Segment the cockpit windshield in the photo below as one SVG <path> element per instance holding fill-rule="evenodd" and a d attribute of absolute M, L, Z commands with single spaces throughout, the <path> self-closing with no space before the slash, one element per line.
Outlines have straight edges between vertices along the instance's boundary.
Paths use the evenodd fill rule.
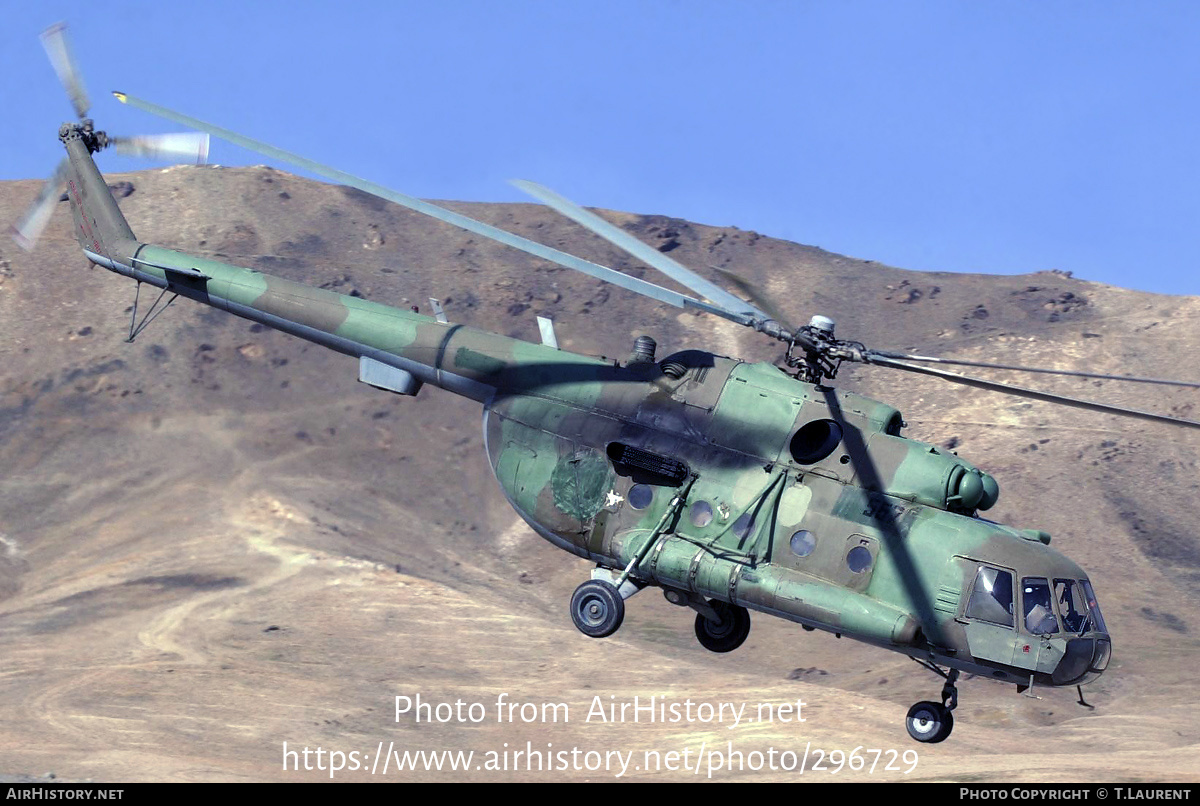
<path fill-rule="evenodd" d="M 1021 629 L 1028 634 L 1046 636 L 1062 633 L 1081 637 L 1090 632 L 1108 633 L 1091 584 L 1085 579 L 1026 577 L 1020 579 L 1020 622 L 1015 616 L 1014 575 L 1006 570 L 981 564 L 976 570 L 974 582 L 964 613 L 966 618 Z"/>
<path fill-rule="evenodd" d="M 1085 599 L 1095 625 L 1095 629 L 1104 633 L 1108 632 L 1097 601 L 1093 588 L 1088 580 L 1083 580 L 1079 583 L 1082 587 Z"/>
<path fill-rule="evenodd" d="M 1064 579 L 1054 579 L 1054 590 L 1059 612 L 1062 618 L 1064 628 L 1071 633 L 1081 634 L 1086 631 L 1089 621 L 1088 606 L 1084 600 L 1084 593 L 1074 580 Z"/>
<path fill-rule="evenodd" d="M 1059 625 L 1053 609 L 1049 585 L 1046 579 L 1038 578 L 1023 578 L 1022 583 L 1023 596 L 1022 597 L 1025 626 L 1028 632 L 1035 635 L 1047 635 L 1059 632 Z"/>

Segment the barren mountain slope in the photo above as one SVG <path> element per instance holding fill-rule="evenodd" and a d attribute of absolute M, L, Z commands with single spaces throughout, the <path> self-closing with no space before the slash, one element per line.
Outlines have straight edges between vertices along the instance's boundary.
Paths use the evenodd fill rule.
<path fill-rule="evenodd" d="M 0 447 L 0 771 L 108 780 L 310 779 L 316 772 L 284 772 L 284 747 L 357 752 L 370 764 L 378 747 L 413 750 L 571 749 L 636 753 L 626 777 L 691 775 L 639 769 L 645 751 L 722 750 L 915 749 L 921 759 L 913 773 L 842 769 L 834 780 L 1198 780 L 1200 573 L 1197 432 L 1053 407 L 874 368 L 844 369 L 839 384 L 898 405 L 914 437 L 948 445 L 1001 480 L 1002 495 L 992 519 L 1047 531 L 1093 578 L 1115 642 L 1108 674 L 1085 691 L 1095 711 L 1076 704 L 1074 690 L 1041 691 L 1037 700 L 988 681 L 963 681 L 955 734 L 941 746 L 916 745 L 901 724 L 912 701 L 936 698 L 941 682 L 903 657 L 758 616 L 747 646 L 725 657 L 696 645 L 689 615 L 650 591 L 630 601 L 625 626 L 612 639 L 590 640 L 573 629 L 565 604 L 589 567 L 536 537 L 504 502 L 483 457 L 478 405 L 433 388 L 404 400 L 360 385 L 355 361 L 183 300 L 126 345 L 133 283 L 88 265 L 70 238 L 67 206 L 62 205 L 34 254 L 0 243 Z M 109 177 L 139 238 L 397 306 L 441 298 L 451 319 L 536 341 L 535 314 L 553 316 L 564 348 L 625 358 L 636 334 L 655 335 L 661 355 L 693 346 L 754 360 L 775 360 L 780 346 L 724 321 L 677 311 L 357 193 L 267 169 L 178 168 Z M 1200 380 L 1191 357 L 1200 341 L 1200 300 L 1136 293 L 1046 273 L 1009 277 L 908 272 L 738 230 L 621 212 L 605 216 L 702 273 L 710 265 L 729 267 L 772 292 L 797 323 L 818 312 L 837 319 L 839 335 L 879 347 L 1035 365 Z M 585 722 L 596 696 L 606 705 L 655 696 L 715 704 L 804 702 L 804 723 Z M 447 204 L 455 209 L 586 258 L 664 283 L 590 234 L 538 205 Z M 995 375 L 1028 385 L 1196 419 L 1196 390 Z M 426 701 L 484 703 L 488 712 L 479 724 L 395 718 L 394 697 L 419 694 Z M 387 772 L 392 779 L 612 779 L 614 770 L 515 771 Z M 497 723 L 494 703 L 503 692 L 512 703 L 566 703 L 570 722 Z M 14 221 L 38 189 L 36 182 L 0 182 L 0 219 Z M 716 777 L 796 779 L 796 773 L 744 770 Z M 370 778 L 369 770 L 339 772 L 338 778 Z"/>

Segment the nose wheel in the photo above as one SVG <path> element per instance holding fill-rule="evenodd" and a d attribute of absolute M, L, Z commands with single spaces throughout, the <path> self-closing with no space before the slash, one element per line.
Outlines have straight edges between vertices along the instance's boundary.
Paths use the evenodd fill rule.
<path fill-rule="evenodd" d="M 945 740 L 951 733 L 954 722 L 952 713 L 947 707 L 931 701 L 924 701 L 914 704 L 909 710 L 906 717 L 906 727 L 910 736 L 918 742 L 927 743 L 937 743 Z"/>
<path fill-rule="evenodd" d="M 908 734 L 919 743 L 938 743 L 944 741 L 952 732 L 954 724 L 953 711 L 957 706 L 957 689 L 955 684 L 960 671 L 952 668 L 948 673 L 929 663 L 918 661 L 945 678 L 946 681 L 941 692 L 942 702 L 922 701 L 915 704 L 908 711 L 905 722 Z"/>

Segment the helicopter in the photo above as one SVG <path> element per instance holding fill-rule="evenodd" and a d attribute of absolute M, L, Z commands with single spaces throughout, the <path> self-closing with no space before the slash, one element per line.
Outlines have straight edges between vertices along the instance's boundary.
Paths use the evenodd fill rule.
<path fill-rule="evenodd" d="M 694 630 L 701 647 L 720 654 L 736 650 L 749 637 L 752 611 L 904 654 L 944 680 L 939 699 L 914 703 L 905 716 L 906 731 L 919 743 L 941 743 L 953 730 L 960 675 L 965 673 L 1017 686 L 1080 687 L 1105 673 L 1113 646 L 1092 583 L 1082 568 L 1053 547 L 1046 532 L 1013 528 L 982 517 L 1001 495 L 998 480 L 946 449 L 903 436 L 904 418 L 894 406 L 831 386 L 844 363 L 880 366 L 1042 401 L 1192 428 L 1200 423 L 989 381 L 925 365 L 952 364 L 1189 387 L 1200 383 L 1001 365 L 881 350 L 835 336 L 835 322 L 820 314 L 796 328 L 762 294 L 735 274 L 721 273 L 745 300 L 547 188 L 525 181 L 516 186 L 691 291 L 694 297 L 620 272 L 124 93 L 115 98 L 203 134 L 121 139 L 97 130 L 62 25 L 45 31 L 42 39 L 77 115 L 57 132 L 67 154 L 12 235 L 31 249 L 65 187 L 76 238 L 90 263 L 160 291 L 140 320 L 135 295 L 129 341 L 181 296 L 356 358 L 360 382 L 389 393 L 415 397 L 427 383 L 481 404 L 486 455 L 505 498 L 525 522 L 550 544 L 596 564 L 568 602 L 572 622 L 584 635 L 603 639 L 621 628 L 629 597 L 659 587 L 669 603 L 695 611 Z M 561 350 L 550 321 L 540 320 L 540 344 L 452 323 L 434 300 L 432 317 L 137 240 L 92 157 L 107 146 L 131 148 L 146 156 L 203 159 L 211 135 L 672 306 L 724 318 L 786 345 L 780 367 L 692 348 L 658 358 L 655 339 L 640 335 L 623 362 Z"/>

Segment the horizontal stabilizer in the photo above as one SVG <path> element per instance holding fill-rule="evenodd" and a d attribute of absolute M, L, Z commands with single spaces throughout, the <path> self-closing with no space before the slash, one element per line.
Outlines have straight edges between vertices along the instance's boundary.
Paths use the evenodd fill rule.
<path fill-rule="evenodd" d="M 168 275 L 175 274 L 195 280 L 207 280 L 212 278 L 209 275 L 205 274 L 198 269 L 193 267 L 181 267 L 155 263 L 134 257 L 132 262 L 166 271 Z"/>
<path fill-rule="evenodd" d="M 416 396 L 423 383 L 410 373 L 402 369 L 397 368 L 363 355 L 360 359 L 359 380 L 373 387 L 408 396 Z"/>

